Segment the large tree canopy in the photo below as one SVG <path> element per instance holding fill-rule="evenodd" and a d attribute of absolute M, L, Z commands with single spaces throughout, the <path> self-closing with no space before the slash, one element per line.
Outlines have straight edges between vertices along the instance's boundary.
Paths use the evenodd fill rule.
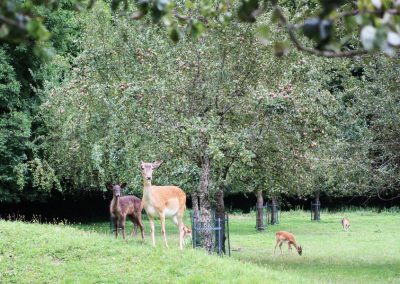
<path fill-rule="evenodd" d="M 17 43 L 3 43 L 0 50 L 1 78 L 0 99 L 2 103 L 0 146 L 2 166 L 0 180 L 0 200 L 39 199 L 47 197 L 54 189 L 74 194 L 83 191 L 104 189 L 105 182 L 127 181 L 132 192 L 141 193 L 142 182 L 137 166 L 140 160 L 164 159 L 165 163 L 157 173 L 157 184 L 178 184 L 205 208 L 223 205 L 223 195 L 230 192 L 265 192 L 272 197 L 287 196 L 307 197 L 319 191 L 331 196 L 378 196 L 385 199 L 396 197 L 399 191 L 398 126 L 398 54 L 388 57 L 380 53 L 346 58 L 316 57 L 295 49 L 288 53 L 286 43 L 299 36 L 302 29 L 315 27 L 307 19 L 317 15 L 321 23 L 318 32 L 326 33 L 324 21 L 341 13 L 350 13 L 354 7 L 336 2 L 324 10 L 330 2 L 311 2 L 298 7 L 293 1 L 277 2 L 220 2 L 220 6 L 206 1 L 180 2 L 173 5 L 168 2 L 142 1 L 143 7 L 134 17 L 143 19 L 135 22 L 128 15 L 137 8 L 122 9 L 115 0 L 113 8 L 99 0 L 92 8 L 77 14 L 71 10 L 79 1 L 64 1 L 56 11 L 46 4 L 26 6 L 31 9 L 30 20 L 40 16 L 52 35 L 45 44 L 58 52 L 44 64 L 35 53 L 39 38 L 34 43 L 24 37 Z M 361 46 L 357 34 L 363 23 L 355 30 L 347 31 L 343 21 L 331 21 L 339 26 L 321 42 L 315 36 L 301 39 L 301 44 L 319 55 L 339 56 L 359 53 Z M 362 19 L 366 14 L 365 9 L 370 9 L 376 32 L 389 52 L 395 45 L 388 41 L 389 31 L 397 26 L 393 3 L 374 1 L 373 6 L 360 6 L 357 13 Z M 165 28 L 150 21 L 157 21 L 165 25 L 175 43 L 165 35 Z M 332 48 L 336 38 L 346 39 L 341 47 Z M 27 10 L 18 4 L 13 11 L 24 14 Z M 10 32 L 2 40 L 13 41 L 14 37 Z M 378 2 L 382 4 L 380 15 L 375 8 Z M 147 19 L 146 14 L 153 15 L 153 20 Z M 386 9 L 391 17 L 385 18 Z"/>
<path fill-rule="evenodd" d="M 125 12 L 124 16 L 133 19 L 142 19 L 149 14 L 153 22 L 162 24 L 166 27 L 171 39 L 176 43 L 185 33 L 196 39 L 202 35 L 204 31 L 222 25 L 229 25 L 238 19 L 243 22 L 256 23 L 267 14 L 276 24 L 260 25 L 256 24 L 259 29 L 259 39 L 269 45 L 271 29 L 282 33 L 282 29 L 288 34 L 288 38 L 297 49 L 320 56 L 335 57 L 344 57 L 360 55 L 375 50 L 382 50 L 389 55 L 393 55 L 396 48 L 400 46 L 400 2 L 391 0 L 360 0 L 356 1 L 308 0 L 303 2 L 282 0 L 226 0 L 222 1 L 202 0 L 193 1 L 147 0 L 134 1 L 124 0 L 111 0 L 111 7 L 113 11 L 118 11 L 122 5 Z M 5 0 L 0 6 L 0 39 L 4 41 L 23 41 L 31 38 L 36 41 L 36 52 L 45 54 L 49 52 L 45 43 L 51 35 L 43 22 L 41 8 L 46 7 L 53 9 L 58 9 L 60 1 L 42 0 L 27 0 L 23 1 Z M 91 8 L 97 0 L 77 0 L 69 3 L 71 8 L 80 9 L 85 6 Z M 286 41 L 274 41 L 273 45 L 277 55 L 284 55 L 289 47 Z"/>

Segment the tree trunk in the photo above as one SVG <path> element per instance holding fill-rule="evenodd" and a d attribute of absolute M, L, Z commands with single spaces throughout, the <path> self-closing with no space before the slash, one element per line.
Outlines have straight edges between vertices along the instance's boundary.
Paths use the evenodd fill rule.
<path fill-rule="evenodd" d="M 315 221 L 319 221 L 320 219 L 320 191 L 318 188 L 315 194 L 315 198 L 314 215 L 314 219 Z"/>
<path fill-rule="evenodd" d="M 192 207 L 192 212 L 193 210 L 192 214 L 195 216 L 197 216 L 199 211 L 199 201 L 198 194 L 197 190 L 195 190 L 191 193 Z"/>
<path fill-rule="evenodd" d="M 256 226 L 257 230 L 261 231 L 265 229 L 263 221 L 263 212 L 264 214 L 263 205 L 264 202 L 262 194 L 262 190 L 257 190 L 256 194 L 257 198 L 257 202 L 256 205 L 257 209 L 256 210 L 257 214 L 256 219 Z"/>
<path fill-rule="evenodd" d="M 277 199 L 276 197 L 272 197 L 271 215 L 271 225 L 274 225 L 278 223 L 278 217 L 277 206 L 278 204 Z"/>
<path fill-rule="evenodd" d="M 199 198 L 200 204 L 199 219 L 200 227 L 207 228 L 212 228 L 212 222 L 211 205 L 209 197 L 210 185 L 210 169 L 211 165 L 210 163 L 210 159 L 206 153 L 201 159 L 201 172 L 200 183 Z M 212 240 L 212 231 L 207 229 L 199 232 L 199 236 L 201 237 L 202 241 L 203 247 L 211 253 L 213 247 Z"/>

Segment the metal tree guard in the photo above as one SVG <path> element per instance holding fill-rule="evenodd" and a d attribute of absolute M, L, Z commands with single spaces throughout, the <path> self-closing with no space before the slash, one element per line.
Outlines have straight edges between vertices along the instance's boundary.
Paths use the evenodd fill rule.
<path fill-rule="evenodd" d="M 311 220 L 314 221 L 320 221 L 320 215 L 321 203 L 319 201 L 315 202 L 316 203 L 311 202 Z"/>
<path fill-rule="evenodd" d="M 229 224 L 229 218 L 227 214 L 225 214 L 225 218 L 216 218 L 215 213 L 211 213 L 211 218 L 210 222 L 206 222 L 202 221 L 202 213 L 194 214 L 191 211 L 192 231 L 192 240 L 193 248 L 199 247 L 204 248 L 206 247 L 205 240 L 206 233 L 211 239 L 211 252 L 215 252 L 221 255 L 224 254 L 223 243 L 224 243 L 223 234 L 223 224 L 225 228 L 225 236 L 227 243 L 227 252 L 230 257 L 230 247 Z"/>
<path fill-rule="evenodd" d="M 281 207 L 277 204 L 270 204 L 266 203 L 267 211 L 267 223 L 271 225 L 279 224 L 280 208 Z"/>
<path fill-rule="evenodd" d="M 267 218 L 268 213 L 267 212 L 264 216 L 264 209 L 268 208 L 267 207 L 267 205 L 263 206 L 260 206 L 256 205 L 257 210 L 256 215 L 256 229 L 259 230 L 265 230 L 267 226 L 267 222 L 268 216 Z M 261 224 L 260 224 L 258 216 L 258 211 L 261 210 Z M 264 218 L 265 215 L 265 219 Z M 265 222 L 263 221 L 265 220 Z"/>

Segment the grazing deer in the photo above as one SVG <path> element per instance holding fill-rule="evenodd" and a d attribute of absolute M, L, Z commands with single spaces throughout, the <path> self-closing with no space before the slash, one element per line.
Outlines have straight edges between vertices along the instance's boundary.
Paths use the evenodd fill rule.
<path fill-rule="evenodd" d="M 126 187 L 127 183 L 111 185 L 110 183 L 106 185 L 108 189 L 113 191 L 113 198 L 110 204 L 110 213 L 114 221 L 115 233 L 115 237 L 119 236 L 118 235 L 118 223 L 120 223 L 122 227 L 122 235 L 125 240 L 125 225 L 127 216 L 134 224 L 134 229 L 132 233 L 133 237 L 136 235 L 138 226 L 139 226 L 141 231 L 142 239 L 144 239 L 144 227 L 141 218 L 141 211 L 142 209 L 141 204 L 141 200 L 137 197 L 132 195 L 128 196 L 121 196 L 121 191 Z"/>
<path fill-rule="evenodd" d="M 282 249 L 281 247 L 284 242 L 287 242 L 289 251 L 292 252 L 291 244 L 292 245 L 296 248 L 296 249 L 299 255 L 302 255 L 302 247 L 297 245 L 296 241 L 295 240 L 294 235 L 288 232 L 284 231 L 278 231 L 276 234 L 276 243 L 274 253 L 275 255 L 276 248 L 278 245 L 279 243 L 279 247 L 282 255 Z"/>
<path fill-rule="evenodd" d="M 168 249 L 168 245 L 165 232 L 165 218 L 167 217 L 172 218 L 173 222 L 179 227 L 179 248 L 183 250 L 184 225 L 182 221 L 186 207 L 186 194 L 179 187 L 173 186 L 153 186 L 151 183 L 153 170 L 158 168 L 162 163 L 162 161 L 156 161 L 153 163 L 148 163 L 140 162 L 140 167 L 143 178 L 144 184 L 142 207 L 145 209 L 150 222 L 152 242 L 153 246 L 155 246 L 155 237 L 154 218 L 160 218 L 161 230 L 165 245 Z"/>
<path fill-rule="evenodd" d="M 342 225 L 344 230 L 347 231 L 348 231 L 349 227 L 350 227 L 350 223 L 348 219 L 347 218 L 343 218 L 342 221 Z"/>

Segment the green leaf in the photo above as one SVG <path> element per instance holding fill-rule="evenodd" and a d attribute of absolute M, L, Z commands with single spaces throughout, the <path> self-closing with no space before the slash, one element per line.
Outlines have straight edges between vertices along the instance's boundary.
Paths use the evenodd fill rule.
<path fill-rule="evenodd" d="M 194 3 L 192 1 L 188 0 L 186 1 L 185 2 L 185 7 L 188 9 L 193 9 L 194 7 Z"/>
<path fill-rule="evenodd" d="M 287 46 L 284 42 L 276 42 L 274 45 L 274 52 L 275 56 L 281 57 L 287 55 L 289 51 L 289 50 Z"/>
<path fill-rule="evenodd" d="M 151 9 L 151 14 L 153 21 L 153 22 L 158 23 L 165 14 L 166 16 L 168 8 L 169 0 L 156 0 Z"/>
<path fill-rule="evenodd" d="M 157 9 L 161 11 L 165 11 L 166 12 L 169 2 L 169 0 L 158 0 L 156 1 Z"/>
<path fill-rule="evenodd" d="M 361 41 L 365 49 L 370 50 L 371 50 L 374 48 L 374 44 L 377 32 L 376 28 L 370 25 L 369 25 L 362 28 L 360 36 Z"/>
<path fill-rule="evenodd" d="M 170 38 L 171 38 L 171 40 L 175 43 L 179 42 L 180 38 L 181 38 L 181 34 L 177 28 L 175 27 L 171 27 L 173 28 L 170 28 L 168 33 Z"/>
<path fill-rule="evenodd" d="M 400 46 L 400 37 L 399 33 L 394 33 L 396 32 L 389 31 L 387 36 L 387 40 L 390 45 L 395 46 Z"/>
<path fill-rule="evenodd" d="M 268 26 L 266 25 L 262 25 L 257 28 L 257 36 L 261 44 L 265 45 L 269 45 L 270 43 L 269 36 L 270 38 L 270 30 Z"/>
<path fill-rule="evenodd" d="M 315 41 L 319 44 L 328 42 L 332 34 L 333 27 L 332 25 L 332 21 L 328 20 L 322 20 L 319 18 L 311 18 L 313 19 L 308 19 L 304 22 L 303 29 L 303 33 L 309 38 L 314 40 Z"/>
<path fill-rule="evenodd" d="M 43 24 L 40 19 L 34 18 L 35 19 L 31 19 L 27 24 L 27 28 L 29 35 L 30 35 L 34 38 L 41 41 L 45 41 L 49 39 L 51 35 L 50 33 Z"/>
<path fill-rule="evenodd" d="M 121 2 L 121 0 L 112 0 L 111 4 L 111 8 L 113 11 L 117 10 Z"/>
<path fill-rule="evenodd" d="M 9 34 L 9 28 L 6 24 L 2 24 L 0 27 L 0 38 L 4 38 L 8 36 L 7 35 Z"/>
<path fill-rule="evenodd" d="M 204 25 L 199 21 L 195 20 L 194 20 L 191 25 L 190 33 L 191 33 L 192 38 L 197 39 L 202 35 L 205 29 Z"/>
<path fill-rule="evenodd" d="M 238 10 L 238 14 L 239 20 L 243 21 L 244 22 L 255 22 L 256 20 L 255 14 L 254 12 L 259 8 L 259 4 L 258 0 L 251 0 L 245 1 L 247 0 L 242 0 L 241 3 L 241 4 Z"/>
<path fill-rule="evenodd" d="M 42 60 L 47 61 L 54 57 L 54 55 L 56 54 L 56 50 L 55 52 L 54 48 L 47 46 L 43 46 L 39 44 L 34 47 L 34 54 L 42 59 Z"/>
<path fill-rule="evenodd" d="M 141 19 L 143 17 L 147 14 L 148 14 L 149 10 L 149 0 L 141 0 L 137 1 L 137 6 L 139 10 L 134 12 L 131 17 L 132 19 L 137 20 Z"/>

